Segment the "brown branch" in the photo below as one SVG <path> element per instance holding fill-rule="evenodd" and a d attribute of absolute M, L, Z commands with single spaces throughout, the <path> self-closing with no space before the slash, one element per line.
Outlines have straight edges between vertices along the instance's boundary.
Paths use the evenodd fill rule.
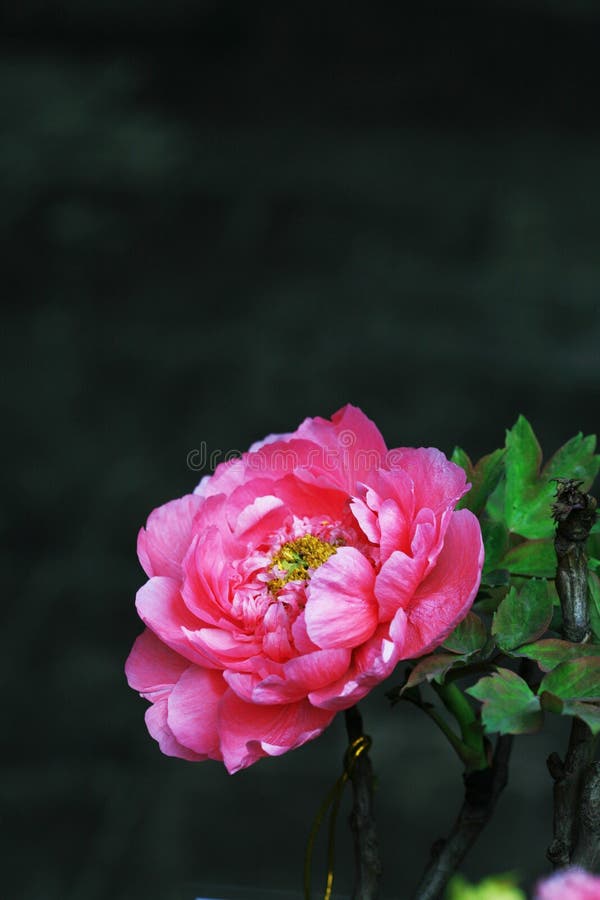
<path fill-rule="evenodd" d="M 464 773 L 465 798 L 451 833 L 447 839 L 437 842 L 432 851 L 432 857 L 414 896 L 414 900 L 436 900 L 441 897 L 448 881 L 460 864 L 493 814 L 498 798 L 507 784 L 509 759 L 512 746 L 512 735 L 502 735 L 498 737 L 491 766 L 485 769 Z"/>
<path fill-rule="evenodd" d="M 554 782 L 553 796 L 554 800 L 554 830 L 553 839 L 547 851 L 547 856 L 556 869 L 570 865 L 573 852 L 577 842 L 580 798 L 584 773 L 592 761 L 594 752 L 594 742 L 590 729 L 582 720 L 574 718 L 572 723 L 569 743 L 564 763 L 555 752 L 548 758 L 547 765 Z"/>
<path fill-rule="evenodd" d="M 596 518 L 596 502 L 595 498 L 579 489 L 582 483 L 569 479 L 557 479 L 558 483 L 555 502 L 552 507 L 553 517 L 556 523 L 556 529 L 554 545 L 557 559 L 556 586 L 561 605 L 563 620 L 563 629 L 566 639 L 573 642 L 580 642 L 587 639 L 590 633 L 588 603 L 586 543 L 592 526 Z"/>
<path fill-rule="evenodd" d="M 577 831 L 577 841 L 571 857 L 571 863 L 591 871 L 595 870 L 600 858 L 600 762 L 594 762 L 589 765 L 582 778 L 579 810 L 580 814 Z"/>
<path fill-rule="evenodd" d="M 596 823 L 600 822 L 598 773 L 592 765 L 595 749 L 595 741 L 590 729 L 581 719 L 573 718 L 568 749 L 563 763 L 557 753 L 552 753 L 546 762 L 554 783 L 554 834 L 546 855 L 556 868 L 567 866 L 576 860 L 595 859 L 597 850 L 591 850 L 590 836 L 596 834 Z M 556 523 L 555 548 L 557 560 L 556 586 L 561 605 L 563 620 L 563 632 L 568 640 L 578 643 L 585 641 L 590 635 L 587 580 L 588 572 L 585 545 L 596 516 L 596 499 L 580 490 L 581 482 L 568 479 L 558 479 L 556 501 L 551 509 Z"/>
<path fill-rule="evenodd" d="M 355 873 L 355 883 L 352 900 L 373 900 L 377 897 L 382 870 L 379 852 L 378 840 L 373 812 L 373 771 L 368 751 L 364 751 L 356 759 L 350 771 L 350 778 L 353 789 L 353 804 L 349 819 L 354 841 Z M 355 706 L 345 711 L 345 721 L 350 745 L 363 736 L 363 727 L 362 718 L 359 709 Z"/>

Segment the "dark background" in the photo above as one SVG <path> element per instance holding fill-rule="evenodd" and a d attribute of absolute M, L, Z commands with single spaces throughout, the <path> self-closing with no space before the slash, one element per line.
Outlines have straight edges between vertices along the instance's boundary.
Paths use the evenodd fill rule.
<path fill-rule="evenodd" d="M 5 475 L 1 550 L 5 577 L 3 649 L 2 894 L 28 900 L 189 900 L 215 883 L 259 888 L 256 898 L 300 888 L 304 841 L 313 816 L 339 769 L 345 738 L 341 718 L 315 743 L 231 777 L 215 763 L 192 764 L 163 757 L 142 724 L 145 703 L 124 685 L 123 663 L 138 631 L 133 595 L 145 578 L 135 558 L 135 534 L 153 507 L 193 489 L 200 475 L 185 463 L 190 449 L 241 450 L 268 432 L 291 430 L 307 415 L 328 415 L 350 400 L 376 421 L 390 445 L 464 446 L 474 457 L 495 448 L 520 411 L 531 419 L 548 453 L 578 430 L 596 432 L 599 379 L 600 106 L 598 102 L 600 13 L 594 1 L 419 3 L 411 10 L 368 5 L 244 4 L 178 0 L 158 6 L 141 0 L 71 0 L 63 3 L 20 0 L 4 8 L 0 30 L 0 212 L 2 265 Z M 460 767 L 433 727 L 410 708 L 388 711 L 382 686 L 363 704 L 380 786 L 377 798 L 388 898 L 409 898 L 433 840 L 448 830 L 461 796 Z M 545 869 L 544 850 L 550 835 L 550 786 L 543 760 L 565 733 L 558 725 L 552 733 L 518 740 L 513 775 L 495 821 L 464 866 L 469 877 L 516 868 L 527 881 Z M 342 895 L 350 883 L 348 840 L 341 817 L 337 885 Z"/>

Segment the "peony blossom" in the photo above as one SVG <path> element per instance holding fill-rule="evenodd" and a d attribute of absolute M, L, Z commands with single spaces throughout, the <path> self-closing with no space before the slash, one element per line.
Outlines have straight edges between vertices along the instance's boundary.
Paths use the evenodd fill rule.
<path fill-rule="evenodd" d="M 329 419 L 306 419 L 293 434 L 271 435 L 239 458 L 223 463 L 190 494 L 154 510 L 138 537 L 138 557 L 149 579 L 136 595 L 137 611 L 147 628 L 135 642 L 125 668 L 129 684 L 152 704 L 146 712 L 146 726 L 165 754 L 192 760 L 221 759 L 231 774 L 263 757 L 284 754 L 321 734 L 338 712 L 354 704 L 391 673 L 399 660 L 417 657 L 436 648 L 469 611 L 479 585 L 484 551 L 478 521 L 470 511 L 454 508 L 468 488 L 464 471 L 434 448 L 388 450 L 378 429 L 359 409 L 348 405 Z"/>
<path fill-rule="evenodd" d="M 592 875 L 579 867 L 572 867 L 558 872 L 546 879 L 538 882 L 535 889 L 534 900 L 600 900 L 600 877 Z"/>

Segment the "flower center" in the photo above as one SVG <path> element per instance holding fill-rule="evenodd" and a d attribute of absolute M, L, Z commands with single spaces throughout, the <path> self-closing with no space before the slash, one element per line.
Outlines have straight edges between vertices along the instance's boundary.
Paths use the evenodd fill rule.
<path fill-rule="evenodd" d="M 292 581 L 309 581 L 311 571 L 317 568 L 329 559 L 336 551 L 337 547 L 310 534 L 308 534 L 292 541 L 286 542 L 273 557 L 271 565 L 271 570 L 278 570 L 284 573 L 281 577 L 275 577 L 268 582 L 268 589 L 270 593 L 275 594 L 286 584 Z"/>

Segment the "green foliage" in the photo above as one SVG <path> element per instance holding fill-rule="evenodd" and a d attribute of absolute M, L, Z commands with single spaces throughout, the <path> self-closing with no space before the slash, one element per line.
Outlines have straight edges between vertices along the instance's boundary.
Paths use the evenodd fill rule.
<path fill-rule="evenodd" d="M 510 670 L 498 667 L 495 673 L 480 680 L 466 692 L 482 702 L 482 723 L 486 733 L 508 733 L 515 734 L 536 732 L 542 726 L 543 717 L 539 700 L 521 677 Z"/>
<path fill-rule="evenodd" d="M 500 564 L 512 574 L 524 576 L 545 577 L 554 577 L 556 570 L 556 558 L 553 540 L 549 539 L 527 540 L 511 548 L 502 558 Z"/>
<path fill-rule="evenodd" d="M 526 900 L 525 894 L 515 885 L 516 879 L 511 875 L 489 877 L 475 885 L 470 884 L 461 875 L 455 875 L 449 883 L 445 900 Z"/>
<path fill-rule="evenodd" d="M 483 571 L 484 576 L 490 572 L 501 568 L 501 562 L 509 548 L 509 536 L 508 531 L 504 523 L 485 518 L 481 522 L 482 534 L 485 550 L 485 558 Z"/>
<path fill-rule="evenodd" d="M 600 706 L 590 703 L 569 700 L 565 700 L 549 692 L 545 691 L 540 694 L 541 707 L 545 710 L 557 714 L 580 718 L 586 723 L 594 735 L 600 734 Z"/>
<path fill-rule="evenodd" d="M 530 580 L 518 592 L 513 586 L 500 604 L 493 618 L 492 631 L 498 645 L 502 650 L 510 651 L 523 644 L 530 643 L 543 634 L 547 629 L 552 617 L 553 608 L 544 580 Z"/>
<path fill-rule="evenodd" d="M 525 645 L 511 651 L 511 655 L 531 659 L 537 662 L 540 669 L 545 672 L 549 672 L 563 662 L 588 656 L 600 656 L 600 645 L 573 643 L 563 640 L 550 638 Z"/>
<path fill-rule="evenodd" d="M 581 479 L 586 490 L 590 487 L 600 468 L 600 456 L 594 456 L 596 441 L 595 436 L 577 435 L 560 448 L 541 471 L 542 452 L 530 423 L 521 415 L 513 427 L 506 434 L 505 480 L 504 491 L 496 491 L 488 504 L 488 510 L 493 518 L 503 521 L 511 532 L 530 539 L 539 539 L 553 536 L 554 527 L 550 514 L 550 509 L 555 491 L 554 479 L 561 477 Z"/>
<path fill-rule="evenodd" d="M 540 685 L 539 693 L 546 691 L 564 700 L 591 701 L 600 701 L 600 656 L 588 656 L 590 657 L 568 660 L 560 664 L 545 675 Z"/>
<path fill-rule="evenodd" d="M 444 641 L 443 647 L 453 653 L 470 655 L 482 649 L 486 643 L 487 637 L 486 628 L 480 617 L 471 611 L 465 618 Z"/>
<path fill-rule="evenodd" d="M 558 478 L 577 479 L 587 491 L 600 469 L 600 456 L 595 455 L 596 438 L 578 434 L 559 448 L 542 469 L 542 451 L 530 423 L 522 415 L 507 433 L 505 446 L 473 463 L 464 450 L 456 446 L 451 460 L 463 468 L 472 487 L 459 504 L 479 516 L 485 549 L 481 586 L 474 609 L 446 639 L 438 651 L 414 662 L 404 685 L 392 698 L 415 701 L 443 730 L 468 769 L 490 765 L 481 734 L 537 732 L 543 723 L 544 712 L 582 718 L 595 734 L 600 733 L 600 577 L 600 523 L 594 526 L 588 545 L 590 620 L 593 642 L 578 645 L 558 638 L 562 628 L 562 616 L 554 581 L 556 570 L 552 508 Z M 544 675 L 538 690 L 510 668 L 494 666 L 505 656 L 535 661 Z M 505 895 L 484 893 L 497 888 L 493 879 L 474 887 L 459 879 L 454 884 L 451 900 Z M 420 686 L 429 684 L 461 730 L 460 738 L 431 703 L 422 700 Z M 460 679 L 477 674 L 479 680 L 465 691 L 459 685 Z M 477 710 L 469 696 L 482 703 Z M 520 898 L 522 894 L 507 882 L 507 890 L 516 890 Z"/>
<path fill-rule="evenodd" d="M 449 669 L 458 663 L 466 661 L 467 656 L 458 656 L 453 653 L 437 653 L 420 659 L 411 671 L 407 680 L 400 691 L 400 695 L 424 682 L 430 682 L 434 680 L 441 682 Z"/>
<path fill-rule="evenodd" d="M 453 462 L 459 465 L 465 470 L 468 480 L 471 484 L 471 490 L 459 501 L 458 508 L 468 508 L 477 515 L 482 511 L 490 495 L 496 487 L 502 475 L 505 450 L 501 448 L 481 458 L 474 467 L 469 457 L 460 447 L 456 447 L 451 458 Z"/>

